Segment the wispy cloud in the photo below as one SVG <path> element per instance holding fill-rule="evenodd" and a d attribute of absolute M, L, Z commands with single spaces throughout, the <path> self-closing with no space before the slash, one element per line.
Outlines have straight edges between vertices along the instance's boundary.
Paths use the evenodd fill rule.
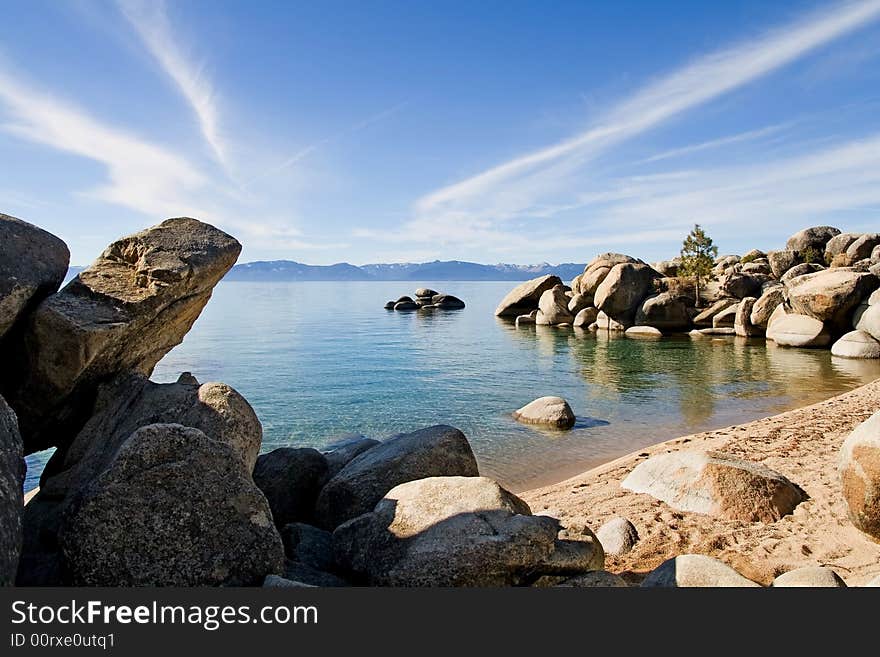
<path fill-rule="evenodd" d="M 191 107 L 197 118 L 202 135 L 216 158 L 228 172 L 229 166 L 227 145 L 221 135 L 216 93 L 202 63 L 196 63 L 179 45 L 186 40 L 175 32 L 167 13 L 164 0 L 116 0 L 121 12 L 133 28 L 151 55 L 174 83 Z"/>
<path fill-rule="evenodd" d="M 771 73 L 824 45 L 880 17 L 880 0 L 869 0 L 826 8 L 793 24 L 730 48 L 704 56 L 681 69 L 648 85 L 604 115 L 587 130 L 566 140 L 510 160 L 471 177 L 425 195 L 415 205 L 416 219 L 405 229 L 413 235 L 424 233 L 426 228 L 432 228 L 431 233 L 460 229 L 462 222 L 522 216 L 548 195 L 572 192 L 571 185 L 577 186 L 579 180 L 573 176 L 586 163 L 614 145 L 640 134 L 684 113 Z"/>
<path fill-rule="evenodd" d="M 665 151 L 639 161 L 635 164 L 645 164 L 670 159 L 740 143 L 755 140 L 778 133 L 784 129 L 788 124 L 780 124 L 724 137 Z"/>

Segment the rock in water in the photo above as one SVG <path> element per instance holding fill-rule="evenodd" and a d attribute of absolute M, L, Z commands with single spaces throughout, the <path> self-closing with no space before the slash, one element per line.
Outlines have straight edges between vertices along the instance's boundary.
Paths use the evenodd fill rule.
<path fill-rule="evenodd" d="M 528 424 L 544 425 L 560 429 L 570 429 L 575 423 L 575 415 L 567 402 L 562 397 L 546 396 L 537 399 L 524 406 L 513 413 L 513 417 L 520 422 Z"/>
<path fill-rule="evenodd" d="M 781 346 L 794 347 L 826 347 L 830 342 L 831 338 L 823 323 L 818 319 L 798 314 L 785 314 L 774 321 L 772 316 L 767 328 L 768 337 Z"/>
<path fill-rule="evenodd" d="M 429 298 L 433 297 L 438 294 L 438 292 L 432 289 L 426 288 L 418 288 L 415 292 L 416 297 Z"/>
<path fill-rule="evenodd" d="M 568 310 L 571 315 L 576 316 L 582 310 L 593 306 L 593 296 L 579 293 L 575 293 L 569 301 L 568 306 Z"/>
<path fill-rule="evenodd" d="M 790 513 L 806 496 L 802 490 L 782 475 L 760 464 L 742 460 L 719 452 L 682 451 L 655 455 L 637 465 L 620 485 L 627 490 L 650 495 L 665 502 L 675 509 L 748 522 L 773 522 Z"/>
<path fill-rule="evenodd" d="M 828 226 L 817 226 L 804 229 L 796 233 L 789 238 L 786 245 L 787 250 L 802 252 L 808 249 L 812 249 L 819 254 L 823 254 L 826 248 L 827 243 L 833 238 L 841 234 L 840 230 L 834 227 Z"/>
<path fill-rule="evenodd" d="M 627 518 L 619 517 L 615 517 L 603 524 L 596 532 L 596 536 L 601 544 L 606 555 L 621 556 L 630 552 L 639 539 L 638 533 L 634 525 Z"/>
<path fill-rule="evenodd" d="M 787 572 L 776 577 L 770 585 L 775 588 L 794 587 L 846 588 L 846 584 L 834 571 L 829 568 L 823 567 L 803 567 Z"/>
<path fill-rule="evenodd" d="M 478 468 L 476 459 L 464 434 L 450 426 L 438 425 L 414 432 L 395 436 L 364 452 L 349 463 L 323 487 L 316 502 L 316 518 L 320 527 L 331 529 L 352 518 L 372 510 L 388 491 L 401 483 L 436 476 L 478 476 Z"/>
<path fill-rule="evenodd" d="M 326 479 L 328 465 L 324 456 L 315 449 L 282 447 L 262 455 L 257 459 L 253 474 L 254 482 L 267 498 L 276 527 L 282 528 L 291 522 L 312 522 L 315 503 L 320 490 Z"/>
<path fill-rule="evenodd" d="M 876 540 L 880 542 L 880 411 L 856 427 L 842 444 L 839 469 L 843 489 L 843 493 L 848 509 L 850 519 L 856 527 Z"/>
<path fill-rule="evenodd" d="M 776 308 L 785 301 L 784 290 L 786 289 L 781 285 L 774 285 L 765 288 L 762 294 L 755 303 L 752 308 L 750 319 L 752 325 L 766 329 L 771 315 Z"/>
<path fill-rule="evenodd" d="M 700 587 L 759 587 L 760 585 L 746 578 L 730 567 L 718 560 L 707 556 L 695 554 L 687 554 L 675 557 L 666 561 L 648 575 L 640 586 L 647 588 L 656 587 L 677 588 Z"/>
<path fill-rule="evenodd" d="M 738 302 L 729 306 L 717 313 L 712 318 L 712 328 L 727 328 L 734 329 L 735 333 L 735 322 L 741 302 Z"/>
<path fill-rule="evenodd" d="M 438 308 L 445 309 L 461 309 L 465 308 L 465 303 L 460 299 L 452 295 L 444 294 L 436 295 L 432 298 L 432 305 L 434 305 Z"/>
<path fill-rule="evenodd" d="M 67 445 L 86 421 L 98 384 L 122 372 L 135 371 L 149 375 L 157 362 L 172 348 L 180 343 L 209 299 L 214 286 L 233 265 L 242 247 L 236 240 L 216 228 L 190 218 L 175 218 L 111 244 L 91 266 L 82 272 L 61 291 L 41 302 L 30 319 L 21 350 L 22 361 L 17 364 L 24 383 L 7 399 L 19 416 L 26 454 L 48 447 Z"/>
<path fill-rule="evenodd" d="M 25 464 L 22 458 L 22 446 L 15 414 L 0 395 L 0 586 L 11 586 L 15 580 L 22 544 L 23 482 L 25 474 Z"/>
<path fill-rule="evenodd" d="M 639 305 L 653 290 L 653 280 L 659 276 L 650 266 L 636 263 L 622 263 L 614 266 L 596 290 L 595 295 L 595 304 L 598 309 L 604 312 L 611 318 L 623 323 L 632 320 Z"/>
<path fill-rule="evenodd" d="M 124 444 L 109 467 L 86 488 L 66 512 L 60 533 L 65 565 L 75 585 L 96 586 L 163 586 L 260 585 L 267 575 L 283 572 L 283 547 L 266 500 L 253 483 L 240 458 L 230 446 L 207 437 L 203 432 L 177 424 L 154 424 L 137 430 Z"/>
<path fill-rule="evenodd" d="M 823 321 L 828 321 L 838 325 L 848 325 L 852 310 L 879 285 L 877 279 L 873 274 L 856 272 L 845 269 L 834 268 L 801 276 L 789 281 L 787 285 L 789 303 L 795 312 Z"/>
<path fill-rule="evenodd" d="M 693 325 L 700 327 L 712 327 L 714 318 L 717 315 L 733 306 L 736 306 L 740 300 L 727 297 L 719 300 L 711 305 L 710 307 L 703 310 L 693 318 Z"/>
<path fill-rule="evenodd" d="M 526 314 L 537 308 L 539 299 L 544 292 L 551 289 L 557 285 L 562 285 L 561 279 L 554 275 L 547 275 L 524 282 L 517 286 L 506 295 L 495 310 L 495 315 L 501 317 L 515 317 L 519 315 Z"/>
<path fill-rule="evenodd" d="M 679 331 L 690 327 L 691 321 L 687 305 L 681 298 L 670 292 L 663 293 L 646 298 L 639 307 L 635 317 L 635 324 L 639 326 L 647 326 L 666 331 Z"/>
<path fill-rule="evenodd" d="M 753 324 L 751 320 L 751 316 L 757 299 L 753 297 L 745 297 L 738 306 L 734 322 L 734 328 L 737 335 L 743 337 L 761 336 L 764 332 L 760 327 Z"/>
<path fill-rule="evenodd" d="M 547 323 L 551 325 L 555 325 L 563 323 L 570 323 L 574 320 L 568 309 L 569 300 L 565 293 L 564 288 L 560 285 L 544 292 L 541 296 L 538 303 L 539 309 Z"/>
<path fill-rule="evenodd" d="M 324 452 L 323 454 L 327 464 L 327 472 L 326 476 L 328 480 L 334 476 L 354 458 L 371 448 L 380 444 L 378 440 L 373 439 L 362 436 L 357 437 Z"/>
<path fill-rule="evenodd" d="M 652 326 L 641 326 L 637 325 L 626 329 L 625 333 L 628 337 L 645 338 L 659 338 L 663 335 L 660 330 Z"/>
<path fill-rule="evenodd" d="M 69 251 L 63 241 L 51 234 L 37 227 L 13 217 L 0 213 L 0 339 L 4 336 L 25 310 L 41 301 L 57 290 L 66 275 L 69 259 Z"/>
<path fill-rule="evenodd" d="M 116 453 L 137 429 L 155 423 L 181 423 L 200 430 L 213 439 L 227 445 L 242 462 L 246 473 L 252 472 L 261 445 L 262 428 L 253 410 L 244 398 L 227 385 L 218 383 L 199 384 L 191 375 L 183 374 L 176 384 L 158 384 L 148 381 L 144 375 L 128 374 L 100 386 L 92 417 L 69 446 L 54 453 L 42 475 L 40 493 L 26 506 L 24 514 L 24 553 L 19 570 L 18 583 L 22 585 L 58 585 L 62 583 L 59 569 L 57 532 L 60 519 L 72 500 L 111 464 Z"/>
<path fill-rule="evenodd" d="M 880 303 L 874 303 L 862 312 L 856 324 L 855 328 L 868 334 L 876 340 L 880 340 Z"/>
<path fill-rule="evenodd" d="M 880 358 L 880 343 L 870 335 L 860 330 L 856 330 L 848 333 L 843 336 L 834 343 L 831 348 L 832 355 L 847 358 L 873 359 Z"/>
<path fill-rule="evenodd" d="M 533 515 L 525 503 L 490 479 L 482 477 L 434 477 L 402 484 L 389 491 L 371 512 L 339 526 L 333 534 L 334 553 L 337 563 L 359 581 L 382 586 L 506 586 L 530 583 L 542 575 L 573 575 L 604 568 L 602 547 L 587 528 L 565 531 L 554 518 Z"/>
<path fill-rule="evenodd" d="M 598 314 L 598 310 L 593 307 L 581 309 L 574 318 L 573 325 L 574 327 L 585 328 L 597 321 Z"/>

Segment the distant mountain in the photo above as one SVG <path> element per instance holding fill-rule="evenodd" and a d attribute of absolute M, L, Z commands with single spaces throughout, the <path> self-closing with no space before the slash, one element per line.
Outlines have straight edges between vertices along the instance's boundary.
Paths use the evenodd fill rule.
<path fill-rule="evenodd" d="M 236 265 L 224 279 L 231 281 L 414 281 L 506 281 L 525 280 L 548 274 L 554 274 L 567 281 L 583 272 L 585 265 L 576 263 L 525 265 L 502 264 L 490 265 L 459 261 L 437 261 L 425 263 L 369 264 L 360 267 L 345 263 L 323 266 L 308 265 L 291 261 L 282 260 L 278 261 L 262 261 Z"/>

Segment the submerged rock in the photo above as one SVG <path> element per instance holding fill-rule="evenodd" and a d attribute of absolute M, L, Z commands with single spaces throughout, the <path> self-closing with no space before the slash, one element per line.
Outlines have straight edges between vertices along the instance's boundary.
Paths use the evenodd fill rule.
<path fill-rule="evenodd" d="M 670 292 L 664 292 L 657 295 L 650 296 L 643 301 L 639 307 L 634 319 L 636 326 L 648 326 L 667 331 L 677 331 L 686 329 L 692 324 L 687 304 L 678 296 Z"/>
<path fill-rule="evenodd" d="M 638 325 L 626 329 L 625 333 L 628 337 L 645 338 L 659 338 L 663 335 L 660 330 L 652 326 L 642 326 Z"/>
<path fill-rule="evenodd" d="M 595 307 L 588 307 L 579 311 L 575 317 L 572 325 L 577 328 L 585 328 L 596 322 L 599 312 Z"/>
<path fill-rule="evenodd" d="M 693 324 L 698 327 L 712 327 L 714 317 L 723 311 L 738 304 L 740 300 L 727 297 L 714 302 L 710 307 L 703 310 L 696 315 L 693 320 Z"/>
<path fill-rule="evenodd" d="M 546 396 L 533 401 L 514 412 L 513 416 L 517 421 L 528 424 L 544 425 L 559 429 L 570 429 L 575 423 L 575 415 L 568 403 L 562 397 Z"/>
<path fill-rule="evenodd" d="M 686 588 L 691 587 L 759 587 L 760 585 L 746 578 L 732 568 L 718 560 L 707 556 L 695 554 L 687 554 L 675 557 L 666 561 L 648 575 L 640 586 L 645 588 L 660 587 Z"/>

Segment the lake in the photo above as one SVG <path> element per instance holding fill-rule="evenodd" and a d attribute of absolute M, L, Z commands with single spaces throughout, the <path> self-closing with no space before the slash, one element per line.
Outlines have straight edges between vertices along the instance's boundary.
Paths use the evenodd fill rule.
<path fill-rule="evenodd" d="M 201 382 L 224 381 L 247 397 L 264 425 L 264 452 L 280 446 L 325 447 L 352 433 L 380 438 L 438 423 L 454 425 L 467 434 L 483 472 L 515 491 L 560 480 L 634 450 L 680 435 L 745 422 L 823 399 L 880 377 L 880 362 L 832 358 L 828 351 L 783 349 L 761 339 L 671 337 L 655 341 L 556 327 L 517 327 L 492 315 L 497 304 L 516 282 L 389 282 L 221 283 L 191 332 L 155 369 L 154 381 L 175 381 L 181 371 L 191 371 Z M 573 431 L 544 431 L 515 422 L 510 412 L 544 394 L 567 398 L 579 419 Z M 423 286 L 459 296 L 468 306 L 460 311 L 395 312 L 383 310 L 384 303 Z M 28 489 L 36 485 L 45 454 L 29 456 Z"/>

